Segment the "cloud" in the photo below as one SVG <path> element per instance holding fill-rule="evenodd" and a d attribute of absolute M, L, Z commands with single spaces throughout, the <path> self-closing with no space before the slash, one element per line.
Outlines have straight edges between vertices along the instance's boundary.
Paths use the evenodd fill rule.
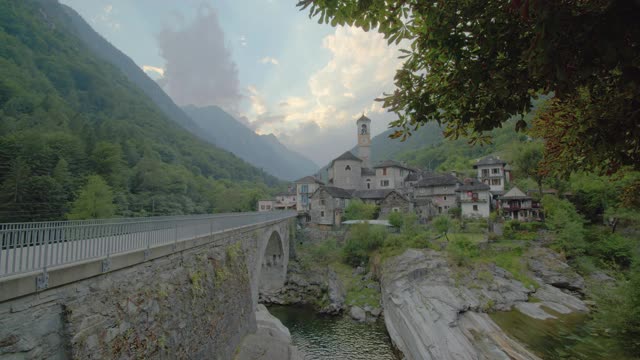
<path fill-rule="evenodd" d="M 108 4 L 103 7 L 101 12 L 96 16 L 92 17 L 91 20 L 93 23 L 100 22 L 104 23 L 110 29 L 118 32 L 121 28 L 121 23 L 114 19 L 114 15 L 115 13 L 114 8 L 112 4 Z"/>
<path fill-rule="evenodd" d="M 275 65 L 279 65 L 279 61 L 276 59 L 272 57 L 266 56 L 268 57 L 264 57 L 258 61 L 261 62 L 259 63 L 265 64 L 269 63 Z"/>
<path fill-rule="evenodd" d="M 153 77 L 163 77 L 165 72 L 164 68 L 148 65 L 143 65 L 142 68 L 144 72 Z"/>
<path fill-rule="evenodd" d="M 237 66 L 231 57 L 231 53 L 225 44 L 225 36 L 218 19 L 217 13 L 211 7 L 203 6 L 192 23 L 178 29 L 165 26 L 157 37 L 161 56 L 165 59 L 164 78 L 163 82 L 165 90 L 177 104 L 182 105 L 192 104 L 198 106 L 216 105 L 234 113 L 242 97 L 239 83 Z"/>
<path fill-rule="evenodd" d="M 241 35 L 238 40 L 241 46 L 246 47 L 247 45 L 247 39 L 245 35 Z"/>
<path fill-rule="evenodd" d="M 355 121 L 364 112 L 373 120 L 372 125 L 374 134 L 387 128 L 388 122 L 394 119 L 394 115 L 386 112 L 374 99 L 394 89 L 393 79 L 396 71 L 402 64 L 402 60 L 398 59 L 398 46 L 393 45 L 389 46 L 381 34 L 374 31 L 368 32 L 352 27 L 337 27 L 335 32 L 323 38 L 322 45 L 330 54 L 329 60 L 307 78 L 308 95 L 299 94 L 281 97 L 271 105 L 262 99 L 259 103 L 267 107 L 256 107 L 252 100 L 252 113 L 246 114 L 257 133 L 275 133 L 287 146 L 304 154 L 320 164 L 325 164 L 336 156 L 355 145 L 356 139 Z M 255 96 L 260 96 L 257 88 L 256 92 Z M 257 108 L 262 111 L 257 115 Z"/>

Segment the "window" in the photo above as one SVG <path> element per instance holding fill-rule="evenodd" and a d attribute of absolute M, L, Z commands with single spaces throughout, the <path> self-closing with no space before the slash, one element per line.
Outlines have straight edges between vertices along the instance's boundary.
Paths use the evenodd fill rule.
<path fill-rule="evenodd" d="M 325 212 L 323 211 L 321 211 L 320 214 L 321 217 L 324 217 L 325 216 Z"/>
<path fill-rule="evenodd" d="M 444 195 L 443 200 L 446 201 L 447 199 L 446 195 L 445 197 Z"/>
<path fill-rule="evenodd" d="M 382 168 L 382 175 L 387 175 L 387 168 Z"/>
<path fill-rule="evenodd" d="M 380 182 L 380 186 L 383 187 L 388 187 L 389 185 L 389 180 L 381 180 Z"/>
<path fill-rule="evenodd" d="M 306 185 L 301 185 L 301 193 L 308 193 L 308 185 L 304 184 Z"/>
<path fill-rule="evenodd" d="M 361 133 L 362 135 L 366 135 L 367 133 L 367 128 L 366 124 L 362 124 L 361 129 Z"/>
<path fill-rule="evenodd" d="M 492 168 L 491 170 L 492 174 L 498 174 L 500 173 L 499 168 Z"/>
<path fill-rule="evenodd" d="M 325 205 L 325 201 L 326 200 L 322 199 L 321 198 L 320 203 L 323 207 Z"/>
<path fill-rule="evenodd" d="M 489 170 L 487 169 L 482 169 L 482 176 L 484 177 L 489 176 Z"/>
<path fill-rule="evenodd" d="M 371 188 L 371 184 L 372 183 L 368 182 L 367 182 L 366 186 L 367 184 L 367 189 L 370 189 Z"/>
<path fill-rule="evenodd" d="M 262 205 L 260 206 L 261 210 L 265 210 L 265 205 Z"/>
<path fill-rule="evenodd" d="M 499 185 L 497 186 L 501 185 L 501 179 L 492 179 L 491 181 L 491 185 Z"/>
<path fill-rule="evenodd" d="M 395 208 L 392 208 L 392 212 L 395 212 L 396 213 L 400 211 L 401 210 L 397 207 L 393 207 Z"/>
<path fill-rule="evenodd" d="M 478 211 L 478 205 L 473 205 L 473 211 Z"/>
<path fill-rule="evenodd" d="M 478 194 L 479 193 L 472 193 L 472 199 L 475 201 L 477 201 L 479 197 Z"/>
<path fill-rule="evenodd" d="M 351 171 L 351 169 L 350 165 L 346 165 L 345 170 L 346 171 Z"/>

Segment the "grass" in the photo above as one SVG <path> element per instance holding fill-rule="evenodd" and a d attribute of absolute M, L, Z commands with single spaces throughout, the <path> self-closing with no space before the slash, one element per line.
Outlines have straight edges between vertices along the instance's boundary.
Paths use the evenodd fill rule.
<path fill-rule="evenodd" d="M 372 307 L 380 307 L 380 292 L 375 288 L 368 288 L 367 285 L 373 284 L 377 284 L 377 282 L 373 280 L 362 280 L 363 275 L 354 275 L 353 270 L 350 266 L 339 262 L 334 262 L 329 266 L 334 270 L 345 287 L 346 295 L 345 304 L 352 306 L 364 307 L 368 305 Z"/>

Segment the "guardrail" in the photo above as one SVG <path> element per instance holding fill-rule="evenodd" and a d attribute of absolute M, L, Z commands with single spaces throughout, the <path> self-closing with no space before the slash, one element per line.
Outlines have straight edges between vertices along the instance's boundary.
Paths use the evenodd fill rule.
<path fill-rule="evenodd" d="M 295 217 L 297 213 L 290 211 L 238 213 L 204 215 L 155 217 L 147 218 L 130 218 L 71 221 L 0 224 L 0 278 L 20 273 L 45 269 L 50 267 L 137 250 L 148 249 L 155 246 L 174 243 L 200 237 L 238 227 Z"/>

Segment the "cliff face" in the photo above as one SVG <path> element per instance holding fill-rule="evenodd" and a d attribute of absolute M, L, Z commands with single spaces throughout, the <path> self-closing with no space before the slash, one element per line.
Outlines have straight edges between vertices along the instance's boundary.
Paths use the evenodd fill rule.
<path fill-rule="evenodd" d="M 588 311 L 584 303 L 575 297 L 547 284 L 542 285 L 537 291 L 527 288 L 504 270 L 496 266 L 491 267 L 491 276 L 478 276 L 472 272 L 460 274 L 459 269 L 452 269 L 441 252 L 430 250 L 410 250 L 384 263 L 381 281 L 382 299 L 387 329 L 394 343 L 403 353 L 407 359 L 469 359 L 538 359 L 538 357 L 503 332 L 485 312 L 492 310 L 505 311 L 515 307 L 530 316 L 541 318 L 548 316 L 541 306 L 566 311 Z M 540 302 L 536 303 L 527 302 L 533 291 Z"/>

